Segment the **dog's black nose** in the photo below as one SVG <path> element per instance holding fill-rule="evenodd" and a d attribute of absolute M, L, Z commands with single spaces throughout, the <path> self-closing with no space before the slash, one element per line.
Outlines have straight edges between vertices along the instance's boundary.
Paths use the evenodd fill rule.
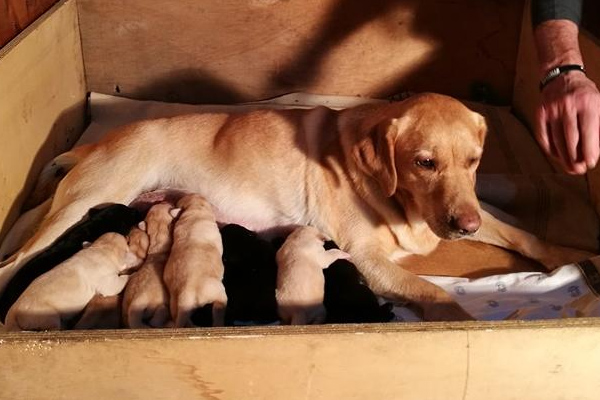
<path fill-rule="evenodd" d="M 481 219 L 478 213 L 474 212 L 468 212 L 455 215 L 450 218 L 450 225 L 451 229 L 457 232 L 461 235 L 465 236 L 474 234 L 479 228 L 481 224 Z"/>

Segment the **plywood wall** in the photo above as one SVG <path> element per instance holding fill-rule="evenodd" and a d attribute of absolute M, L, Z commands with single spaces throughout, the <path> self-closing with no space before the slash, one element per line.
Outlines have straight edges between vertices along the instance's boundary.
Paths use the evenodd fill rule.
<path fill-rule="evenodd" d="M 320 400 L 429 399 L 449 400 L 482 399 L 491 400 L 524 399 L 533 400 L 596 399 L 600 390 L 598 338 L 600 327 L 592 320 L 565 320 L 559 321 L 452 324 L 389 324 L 221 329 L 201 329 L 36 333 L 5 334 L 0 337 L 0 399 L 60 399 L 187 399 L 226 400 L 253 399 Z"/>
<path fill-rule="evenodd" d="M 50 11 L 35 22 L 0 51 L 0 143 L 2 154 L 0 161 L 0 240 L 18 215 L 20 206 L 29 191 L 43 164 L 59 153 L 71 147 L 82 131 L 85 114 L 86 92 L 75 0 L 62 0 Z"/>
<path fill-rule="evenodd" d="M 0 0 L 0 47 L 4 46 L 9 41 L 13 38 L 59 0 Z"/>
<path fill-rule="evenodd" d="M 317 0 L 181 0 L 177 1 L 115 0 L 78 0 L 87 81 L 91 90 L 141 99 L 153 99 L 194 103 L 211 102 L 228 103 L 261 99 L 294 91 L 384 97 L 406 90 L 418 91 L 431 90 L 469 99 L 477 84 L 487 85 L 500 101 L 511 102 L 523 1 L 506 0 L 488 1 L 464 0 L 377 0 L 369 1 Z"/>

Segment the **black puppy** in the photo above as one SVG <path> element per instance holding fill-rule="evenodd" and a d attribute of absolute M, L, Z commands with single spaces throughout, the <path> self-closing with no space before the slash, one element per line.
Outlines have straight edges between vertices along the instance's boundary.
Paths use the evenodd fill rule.
<path fill-rule="evenodd" d="M 223 281 L 228 298 L 225 321 L 227 326 L 247 322 L 253 322 L 259 324 L 266 324 L 278 321 L 277 307 L 275 296 L 277 266 L 275 260 L 275 248 L 267 241 L 259 238 L 257 234 L 238 225 L 230 224 L 221 229 L 223 244 L 223 260 L 225 271 Z"/>
<path fill-rule="evenodd" d="M 278 321 L 277 306 L 275 297 L 277 266 L 275 259 L 276 251 L 284 242 L 286 238 L 277 238 L 271 243 L 258 237 L 256 233 L 238 225 L 230 224 L 220 229 L 223 242 L 224 284 L 228 298 L 225 321 L 226 325 L 236 325 L 248 323 L 259 324 L 266 324 Z M 393 317 L 391 304 L 379 305 L 377 298 L 364 282 L 356 267 L 347 260 L 338 260 L 323 270 L 325 281 L 324 305 L 327 311 L 327 323 L 351 323 L 384 322 L 390 321 Z M 193 313 L 192 320 L 196 326 L 211 326 L 211 304 Z M 333 241 L 325 242 L 325 249 L 338 248 Z"/>
<path fill-rule="evenodd" d="M 50 270 L 55 266 L 66 260 L 82 249 L 83 242 L 93 242 L 104 233 L 111 232 L 116 232 L 124 235 L 128 234 L 129 230 L 143 219 L 143 214 L 139 211 L 121 204 L 114 204 L 104 207 L 90 209 L 86 218 L 69 229 L 58 238 L 46 249 L 36 255 L 24 265 L 11 279 L 0 297 L 0 319 L 4 322 L 8 310 L 33 280 Z"/>
<path fill-rule="evenodd" d="M 341 259 L 336 261 L 323 271 L 325 279 L 324 304 L 327 314 L 326 323 L 354 323 L 387 322 L 393 319 L 392 305 L 388 303 L 380 305 L 376 296 L 366 284 L 356 267 L 348 260 Z M 324 246 L 326 250 L 339 247 L 332 241 L 327 241 Z"/>

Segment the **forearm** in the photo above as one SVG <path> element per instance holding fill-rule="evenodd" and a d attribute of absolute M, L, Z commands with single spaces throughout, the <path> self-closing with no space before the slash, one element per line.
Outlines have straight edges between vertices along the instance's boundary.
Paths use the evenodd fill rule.
<path fill-rule="evenodd" d="M 539 63 L 539 72 L 540 78 L 546 75 L 549 70 L 557 66 L 569 64 L 574 64 L 583 65 L 583 61 L 578 42 L 578 27 L 574 22 L 564 19 L 559 20 L 552 20 L 541 23 L 534 28 L 534 35 Z"/>

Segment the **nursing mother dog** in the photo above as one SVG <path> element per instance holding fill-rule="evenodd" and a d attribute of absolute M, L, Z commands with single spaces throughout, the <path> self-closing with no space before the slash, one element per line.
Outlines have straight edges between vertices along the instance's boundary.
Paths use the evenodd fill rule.
<path fill-rule="evenodd" d="M 112 131 L 76 164 L 58 186 L 50 211 L 36 234 L 3 270 L 2 285 L 31 256 L 45 247 L 83 216 L 89 208 L 104 203 L 129 203 L 142 193 L 159 188 L 181 189 L 201 194 L 212 204 L 218 221 L 238 224 L 255 231 L 271 233 L 302 225 L 314 226 L 332 239 L 347 253 L 375 292 L 391 300 L 412 302 L 427 320 L 462 320 L 471 318 L 444 290 L 401 268 L 406 255 L 430 253 L 441 241 L 467 238 L 505 247 L 537 260 L 549 268 L 586 258 L 587 253 L 548 244 L 523 231 L 502 223 L 480 208 L 474 191 L 475 173 L 482 154 L 486 128 L 484 118 L 453 98 L 435 94 L 419 94 L 397 103 L 364 105 L 339 111 L 321 107 L 309 110 L 265 110 L 234 114 L 219 113 L 195 114 L 138 122 Z"/>

